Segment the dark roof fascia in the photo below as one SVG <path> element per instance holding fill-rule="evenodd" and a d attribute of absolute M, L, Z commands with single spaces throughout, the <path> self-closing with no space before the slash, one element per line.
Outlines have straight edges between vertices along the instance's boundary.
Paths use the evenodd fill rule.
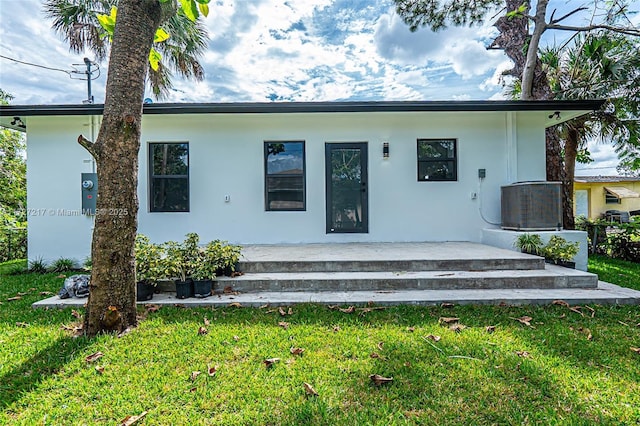
<path fill-rule="evenodd" d="M 604 102 L 603 100 L 555 101 L 488 101 L 382 101 L 360 102 L 274 102 L 252 103 L 158 103 L 144 104 L 143 110 L 144 114 L 229 114 L 282 113 L 332 113 L 355 112 L 467 112 L 472 111 L 485 112 L 548 111 L 591 110 L 599 109 Z M 0 116 L 64 116 L 87 115 L 102 115 L 104 104 L 74 104 L 68 105 L 16 105 L 0 106 Z"/>

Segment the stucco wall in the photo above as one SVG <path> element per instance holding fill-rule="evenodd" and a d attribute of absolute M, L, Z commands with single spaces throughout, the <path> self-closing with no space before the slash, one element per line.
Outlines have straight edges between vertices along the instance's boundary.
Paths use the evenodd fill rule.
<path fill-rule="evenodd" d="M 607 204 L 605 201 L 605 187 L 624 187 L 637 193 L 640 193 L 640 180 L 636 181 L 611 182 L 603 183 L 586 183 L 576 182 L 574 185 L 574 191 L 579 190 L 588 190 L 588 199 L 589 219 L 595 219 L 600 218 L 601 214 L 609 210 L 631 211 L 640 210 L 640 198 L 626 198 L 622 199 L 620 204 Z M 574 213 L 576 207 L 574 199 Z"/>
<path fill-rule="evenodd" d="M 139 230 L 157 242 L 182 238 L 186 232 L 198 232 L 204 240 L 219 238 L 238 243 L 277 243 L 369 241 L 440 241 L 449 240 L 480 241 L 482 229 L 490 226 L 480 217 L 479 206 L 488 221 L 498 223 L 500 219 L 500 186 L 516 181 L 545 179 L 543 114 L 512 113 L 381 113 L 344 113 L 144 116 L 139 177 Z M 79 133 L 90 136 L 89 117 L 30 117 L 28 123 L 29 257 L 51 259 L 62 256 L 82 259 L 89 254 L 92 221 L 90 217 L 56 214 L 63 210 L 78 211 L 81 203 L 80 174 L 91 170 L 90 156 L 75 142 Z M 369 234 L 325 234 L 325 142 L 368 142 Z M 263 144 L 264 140 L 304 140 L 306 151 L 306 212 L 266 212 L 264 206 L 264 173 Z M 190 166 L 190 213 L 149 213 L 147 148 L 149 142 L 189 142 Z M 417 182 L 416 138 L 457 138 L 458 178 L 457 182 Z M 387 140 L 390 145 L 390 157 L 383 160 L 382 145 Z M 480 184 L 478 168 L 486 168 L 486 177 Z M 225 195 L 230 195 L 230 202 L 225 202 Z M 44 214 L 33 214 L 44 208 Z"/>

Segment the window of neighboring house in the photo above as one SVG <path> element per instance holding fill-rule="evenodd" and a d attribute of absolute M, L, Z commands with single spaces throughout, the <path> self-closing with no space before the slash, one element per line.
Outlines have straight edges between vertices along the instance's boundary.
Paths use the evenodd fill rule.
<path fill-rule="evenodd" d="M 456 139 L 417 139 L 417 146 L 418 170 L 418 181 L 457 181 L 457 160 Z"/>
<path fill-rule="evenodd" d="M 606 191 L 605 192 L 605 203 L 608 204 L 621 204 L 621 199 L 616 196 Z"/>
<path fill-rule="evenodd" d="M 305 145 L 303 141 L 265 141 L 264 146 L 265 176 L 265 210 L 270 211 L 302 211 L 306 210 L 305 185 Z"/>
<path fill-rule="evenodd" d="M 150 212 L 189 212 L 189 148 L 188 143 L 149 143 Z"/>

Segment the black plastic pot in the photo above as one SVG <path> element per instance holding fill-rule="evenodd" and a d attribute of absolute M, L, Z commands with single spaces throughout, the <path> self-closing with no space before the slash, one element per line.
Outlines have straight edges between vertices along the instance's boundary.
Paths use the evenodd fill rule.
<path fill-rule="evenodd" d="M 574 262 L 565 261 L 557 260 L 545 259 L 546 263 L 552 264 L 568 268 L 575 269 L 576 263 Z"/>
<path fill-rule="evenodd" d="M 193 280 L 194 292 L 194 296 L 200 298 L 204 298 L 210 296 L 212 292 L 212 280 Z"/>
<path fill-rule="evenodd" d="M 185 281 L 179 280 L 175 280 L 176 296 L 178 299 L 182 299 L 189 298 L 194 296 L 194 283 L 192 279 L 189 278 Z"/>
<path fill-rule="evenodd" d="M 152 299 L 156 286 L 145 281 L 140 281 L 135 284 L 137 284 L 136 301 L 147 301 Z"/>

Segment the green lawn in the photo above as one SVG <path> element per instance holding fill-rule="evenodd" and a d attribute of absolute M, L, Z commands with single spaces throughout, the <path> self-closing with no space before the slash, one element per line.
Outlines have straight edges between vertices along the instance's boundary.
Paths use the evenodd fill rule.
<path fill-rule="evenodd" d="M 5 275 L 12 265 L 0 267 L 0 424 L 51 424 L 55 425 L 116 424 L 127 416 L 148 412 L 139 425 L 204 424 L 235 425 L 406 424 L 637 424 L 640 420 L 640 355 L 630 349 L 640 347 L 640 308 L 636 306 L 594 307 L 595 316 L 584 307 L 584 316 L 563 306 L 531 307 L 404 307 L 346 313 L 315 305 L 292 306 L 292 314 L 282 317 L 276 310 L 239 308 L 199 309 L 163 308 L 156 312 L 139 311 L 144 318 L 137 329 L 120 338 L 108 334 L 94 339 L 75 338 L 61 327 L 77 321 L 70 310 L 31 310 L 30 303 L 42 298 L 40 291 L 57 291 L 63 280 L 55 275 Z M 637 264 L 619 265 L 599 257 L 591 266 L 612 269 L 607 281 L 638 285 Z M 440 317 L 458 317 L 465 328 L 457 332 L 438 322 Z M 377 388 L 368 377 L 375 373 L 394 380 Z M 99 351 L 105 355 L 92 364 L 85 361 L 85 357 Z M 311 384 L 319 396 L 306 396 L 304 382 Z M 269 369 L 263 362 L 266 358 L 281 358 Z M 302 355 L 292 355 L 290 348 L 304 348 Z M 530 327 L 515 319 L 530 316 Z M 207 368 L 217 366 L 217 372 L 210 377 Z M 208 334 L 198 334 L 201 325 L 208 329 Z M 25 292 L 18 301 L 6 300 Z M 495 326 L 494 333 L 487 333 L 486 326 Z"/>

